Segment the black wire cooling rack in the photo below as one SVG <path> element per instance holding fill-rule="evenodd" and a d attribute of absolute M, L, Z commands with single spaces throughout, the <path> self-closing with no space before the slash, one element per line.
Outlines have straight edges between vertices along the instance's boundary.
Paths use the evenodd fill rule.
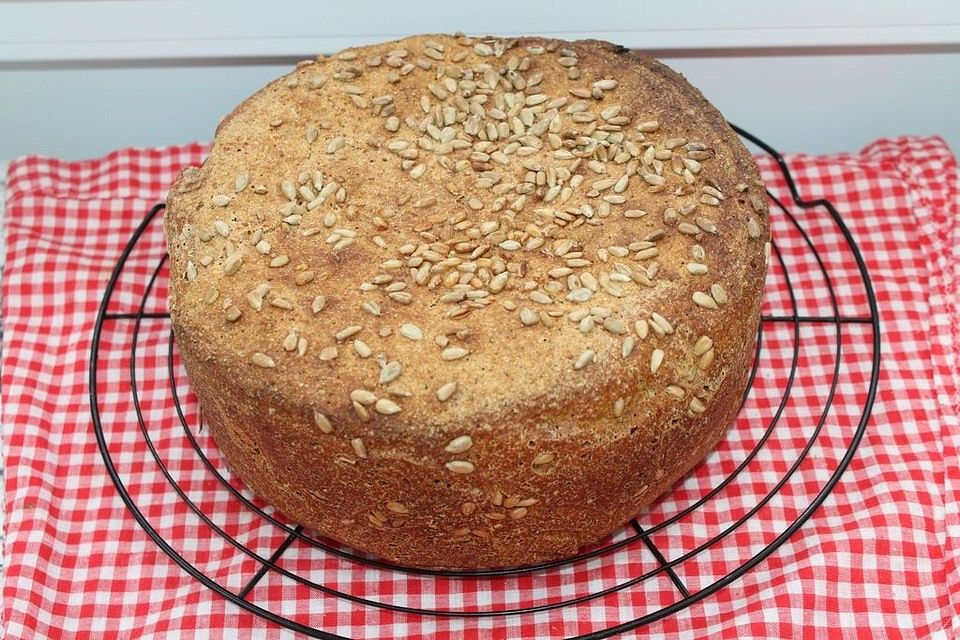
<path fill-rule="evenodd" d="M 317 596 L 340 598 L 356 606 L 372 606 L 418 616 L 494 617 L 525 614 L 578 605 L 661 576 L 667 576 L 679 595 L 670 605 L 655 608 L 634 619 L 610 621 L 610 627 L 580 637 L 601 639 L 667 617 L 721 590 L 755 567 L 787 541 L 814 513 L 831 492 L 851 460 L 864 433 L 876 394 L 880 362 L 880 332 L 877 305 L 866 265 L 840 213 L 828 200 L 803 200 L 783 158 L 773 148 L 735 125 L 737 134 L 774 158 L 788 187 L 793 206 L 818 214 L 842 240 L 838 246 L 855 261 L 862 291 L 835 290 L 827 262 L 796 215 L 771 192 L 771 217 L 782 216 L 813 258 L 829 290 L 830 315 L 801 315 L 788 267 L 774 238 L 771 257 L 783 270 L 792 313 L 781 315 L 763 314 L 756 343 L 756 355 L 743 400 L 752 391 L 764 342 L 764 328 L 773 324 L 792 327 L 794 352 L 783 396 L 756 445 L 722 481 L 686 507 L 646 528 L 634 519 L 626 536 L 570 558 L 526 567 L 472 571 L 434 571 L 402 567 L 359 554 L 320 539 L 268 512 L 238 490 L 205 452 L 195 435 L 201 425 L 190 425 L 178 394 L 172 330 L 168 338 L 167 357 L 171 411 L 175 412 L 183 432 L 180 447 L 198 457 L 206 471 L 217 480 L 216 486 L 287 537 L 266 558 L 225 532 L 181 487 L 164 461 L 138 396 L 138 337 L 144 319 L 167 320 L 167 313 L 147 311 L 147 301 L 168 259 L 161 249 L 136 313 L 112 313 L 108 311 L 130 256 L 151 224 L 158 224 L 162 203 L 152 208 L 134 233 L 115 265 L 97 316 L 90 355 L 89 384 L 94 431 L 105 466 L 131 514 L 163 552 L 199 582 L 244 609 L 284 627 L 318 638 L 341 638 L 328 631 L 314 628 L 268 608 L 268 604 L 250 599 L 254 588 L 271 570 L 315 591 Z M 581 595 L 529 607 L 503 607 L 461 611 L 409 607 L 359 596 L 312 580 L 278 563 L 293 542 L 305 543 L 315 554 L 330 554 L 373 570 L 389 570 L 405 574 L 482 580 L 555 571 L 603 557 L 639 540 L 658 562 L 656 567 L 618 584 Z M 699 546 L 668 560 L 651 537 L 716 498 L 759 454 L 779 422 L 798 372 L 801 327 L 807 325 L 834 325 L 834 364 L 824 383 L 828 389 L 812 431 L 798 455 L 768 493 L 738 519 Z M 845 437 L 845 450 L 808 504 L 767 546 L 744 557 L 726 575 L 698 589 L 688 589 L 675 568 L 741 527 L 784 488 L 816 443 L 842 381 L 839 373 L 844 354 L 842 327 L 850 323 L 865 326 L 858 349 L 859 357 L 870 357 L 868 378 L 859 416 Z M 257 562 L 258 570 L 240 589 L 229 589 L 208 574 L 207 568 L 193 563 L 155 528 L 145 512 L 151 505 L 137 502 L 117 467 L 105 430 L 143 439 L 150 453 L 149 463 L 155 465 L 173 492 L 203 523 L 230 545 Z M 101 361 L 102 338 L 105 326 L 118 321 L 134 322 L 130 348 L 129 379 L 138 425 L 103 424 L 98 383 L 102 380 Z M 838 296 L 856 295 L 865 299 L 870 314 L 841 314 Z"/>

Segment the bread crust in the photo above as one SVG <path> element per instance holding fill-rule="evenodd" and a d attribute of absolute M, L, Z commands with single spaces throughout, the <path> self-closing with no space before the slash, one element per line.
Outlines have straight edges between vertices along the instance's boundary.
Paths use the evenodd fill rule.
<path fill-rule="evenodd" d="M 171 261 L 170 309 L 178 349 L 213 435 L 229 466 L 253 491 L 295 521 L 352 547 L 404 565 L 435 568 L 511 567 L 562 557 L 609 534 L 669 488 L 715 446 L 739 409 L 759 319 L 768 231 L 765 194 L 754 160 L 715 108 L 679 74 L 653 60 L 603 41 L 493 40 L 434 35 L 365 47 L 298 67 L 241 103 L 220 125 L 205 165 L 184 171 L 170 191 L 165 221 Z M 563 97 L 561 143 L 593 127 L 608 144 L 583 159 L 559 157 L 549 141 L 529 155 L 483 159 L 510 144 L 501 140 L 441 154 L 426 128 L 420 132 L 422 95 L 444 125 L 442 106 L 456 106 L 437 73 L 440 68 L 491 69 L 506 78 L 544 76 L 525 96 Z M 498 171 L 501 184 L 522 184 L 534 161 L 547 167 L 575 167 L 565 184 L 584 176 L 565 204 L 547 201 L 550 183 L 536 184 L 519 207 L 515 188 L 496 212 L 497 187 L 477 186 L 483 172 Z M 315 210 L 291 201 L 281 184 L 317 169 L 339 186 Z M 417 180 L 388 142 L 422 138 L 413 166 L 425 165 Z M 374 99 L 390 94 L 400 130 L 389 132 Z M 586 100 L 569 93 L 612 78 L 618 85 Z M 613 202 L 603 203 L 616 189 L 596 182 L 621 178 L 633 162 L 636 169 Z M 569 222 L 537 210 L 561 211 L 586 204 L 593 209 Z M 579 122 L 565 109 L 580 99 L 596 120 Z M 660 153 L 660 171 L 626 146 Z M 570 283 L 591 291 L 589 302 L 569 301 Z M 485 136 L 467 134 L 459 114 L 450 128 L 473 144 Z M 496 94 L 487 96 L 485 119 L 497 127 Z M 397 379 L 381 383 L 385 364 L 395 362 L 403 369 Z M 630 272 L 627 283 L 609 279 L 618 262 Z M 400 332 L 406 324 L 417 325 L 424 338 L 414 341 Z M 410 71 L 386 63 L 401 48 Z M 443 402 L 437 391 L 454 380 L 457 390 Z M 717 308 L 703 308 L 692 299 L 698 291 Z M 664 186 L 650 185 L 643 176 L 663 176 Z M 579 280 L 548 272 L 567 267 Z M 258 284 L 269 283 L 257 310 Z M 427 266 L 426 284 L 417 284 L 417 272 Z M 531 300 L 532 291 L 545 293 L 548 303 Z M 318 294 L 326 299 L 322 311 L 312 309 Z M 657 255 L 638 259 L 651 242 Z M 508 273 L 503 288 L 492 280 L 500 273 Z M 360 389 L 385 402 L 372 404 Z M 627 335 L 635 344 L 624 357 Z M 694 274 L 688 263 L 707 266 Z"/>

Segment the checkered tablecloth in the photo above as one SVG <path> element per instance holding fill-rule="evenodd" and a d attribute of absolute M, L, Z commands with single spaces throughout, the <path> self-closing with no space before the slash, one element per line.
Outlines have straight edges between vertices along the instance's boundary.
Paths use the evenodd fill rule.
<path fill-rule="evenodd" d="M 852 254 L 823 208 L 773 207 L 774 254 L 766 288 L 762 342 L 752 391 L 737 422 L 716 451 L 663 500 L 636 517 L 656 549 L 674 564 L 672 577 L 639 539 L 575 564 L 513 577 L 465 578 L 418 576 L 341 558 L 265 519 L 227 490 L 188 443 L 188 432 L 219 473 L 228 474 L 205 429 L 199 429 L 198 408 L 174 353 L 172 389 L 168 374 L 169 327 L 162 316 L 142 322 L 132 356 L 133 323 L 122 315 L 136 312 L 164 249 L 159 216 L 145 229 L 116 286 L 99 353 L 97 390 L 105 445 L 128 492 L 148 523 L 184 560 L 234 594 L 251 585 L 244 599 L 278 616 L 347 637 L 565 637 L 608 629 L 682 600 L 679 584 L 691 594 L 707 588 L 769 545 L 812 502 L 846 453 L 867 400 L 873 352 L 871 323 L 815 321 L 835 315 L 828 293 L 832 284 L 841 317 L 866 318 L 871 310 Z M 655 636 L 678 632 L 685 637 L 960 637 L 960 557 L 958 379 L 960 247 L 956 161 L 937 137 L 879 140 L 858 154 L 786 157 L 803 198 L 828 197 L 839 209 L 864 257 L 876 294 L 882 333 L 881 367 L 875 405 L 862 442 L 847 471 L 825 502 L 785 544 L 739 579 L 691 606 L 631 633 Z M 163 198 L 179 167 L 203 160 L 205 145 L 123 150 L 98 160 L 76 163 L 37 157 L 20 158 L 9 167 L 7 260 L 3 283 L 3 436 L 6 472 L 3 620 L 8 638 L 112 637 L 143 638 L 290 636 L 294 635 L 216 594 L 172 561 L 135 521 L 109 477 L 95 439 L 88 388 L 88 359 L 98 306 L 118 255 L 150 207 Z M 225 541 L 224 535 L 265 558 L 290 539 L 276 566 L 340 593 L 323 592 L 272 569 L 253 582 L 261 563 Z M 460 612 L 495 611 L 542 606 L 543 611 L 485 617 L 435 616 L 386 609 L 379 605 Z M 782 174 L 768 157 L 759 160 L 772 193 L 790 202 Z M 144 308 L 161 315 L 165 309 L 167 272 L 162 268 Z M 154 460 L 134 413 L 130 381 L 131 357 L 146 430 L 158 454 Z M 672 520 L 732 473 L 760 443 L 757 454 L 711 499 Z M 159 461 L 195 507 L 224 533 L 201 521 L 162 474 Z M 185 432 L 170 398 L 177 390 L 187 427 Z M 746 516 L 750 517 L 705 549 L 695 550 Z M 630 527 L 613 536 L 613 542 L 635 536 Z M 782 318 L 814 318 L 798 326 Z M 265 504 L 252 503 L 283 523 Z M 249 495 L 229 476 L 240 497 Z"/>

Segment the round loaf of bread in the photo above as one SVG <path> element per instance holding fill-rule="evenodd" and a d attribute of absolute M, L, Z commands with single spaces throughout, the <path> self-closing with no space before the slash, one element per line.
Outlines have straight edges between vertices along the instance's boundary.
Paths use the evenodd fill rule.
<path fill-rule="evenodd" d="M 307 60 L 242 103 L 221 123 L 204 166 L 184 170 L 170 192 L 165 219 L 171 267 L 170 310 L 179 352 L 215 440 L 233 471 L 256 493 L 291 519 L 344 544 L 403 565 L 438 568 L 510 567 L 563 557 L 612 533 L 709 453 L 738 411 L 756 335 L 768 247 L 767 204 L 754 160 L 717 110 L 682 77 L 660 63 L 606 42 L 435 36 L 414 37 Z"/>

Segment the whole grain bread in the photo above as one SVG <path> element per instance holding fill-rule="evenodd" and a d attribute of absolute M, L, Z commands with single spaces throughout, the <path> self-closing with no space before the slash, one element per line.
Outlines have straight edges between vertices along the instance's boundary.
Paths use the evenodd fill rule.
<path fill-rule="evenodd" d="M 207 162 L 183 172 L 169 194 L 166 218 L 171 273 L 170 308 L 179 352 L 221 453 L 243 482 L 293 520 L 357 549 L 406 565 L 440 568 L 519 565 L 563 556 L 610 533 L 667 489 L 715 446 L 739 408 L 757 328 L 768 247 L 767 203 L 754 160 L 717 110 L 686 80 L 662 64 L 607 42 L 416 36 L 305 61 L 243 102 L 220 124 Z"/>

